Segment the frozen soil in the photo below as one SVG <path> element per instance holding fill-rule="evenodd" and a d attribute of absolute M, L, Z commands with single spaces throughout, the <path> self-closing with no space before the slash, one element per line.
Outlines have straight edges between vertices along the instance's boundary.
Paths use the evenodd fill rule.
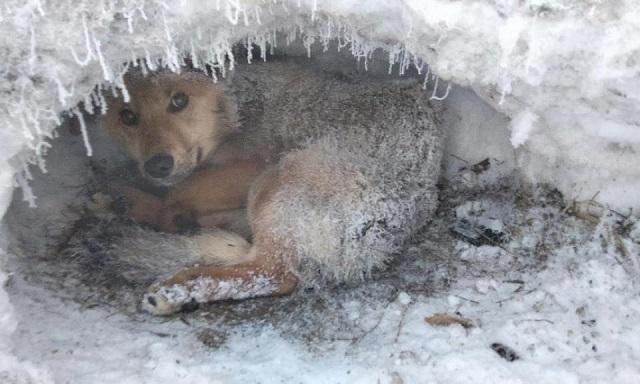
<path fill-rule="evenodd" d="M 27 257 L 13 258 L 7 266 L 12 273 L 8 288 L 20 322 L 13 338 L 17 355 L 42 366 L 57 383 L 270 383 L 274 382 L 315 383 L 517 383 L 598 382 L 637 383 L 640 377 L 640 298 L 637 284 L 640 226 L 625 213 L 611 211 L 594 203 L 574 202 L 550 187 L 521 184 L 515 176 L 503 172 L 498 162 L 491 160 L 472 165 L 461 164 L 459 172 L 441 183 L 441 203 L 436 215 L 400 258 L 372 279 L 355 286 L 324 287 L 296 292 L 293 296 L 211 304 L 167 318 L 152 317 L 138 312 L 135 304 L 146 283 L 135 283 L 124 270 L 90 264 L 75 255 L 64 254 L 39 260 Z"/>

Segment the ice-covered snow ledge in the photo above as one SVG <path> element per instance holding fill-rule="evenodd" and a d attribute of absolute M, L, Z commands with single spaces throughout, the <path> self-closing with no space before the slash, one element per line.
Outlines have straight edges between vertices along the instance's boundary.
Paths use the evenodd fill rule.
<path fill-rule="evenodd" d="M 640 113 L 636 105 L 639 97 L 640 37 L 639 10 L 631 0 L 612 2 L 567 0 L 529 1 L 438 1 L 411 0 L 399 1 L 265 1 L 183 1 L 170 3 L 127 0 L 100 3 L 89 1 L 10 1 L 6 2 L 0 13 L 4 57 L 2 89 L 4 97 L 0 102 L 1 139 L 4 145 L 0 162 L 11 160 L 12 170 L 20 169 L 26 159 L 34 163 L 47 147 L 46 139 L 57 123 L 57 113 L 91 97 L 90 92 L 97 83 L 120 85 L 123 63 L 135 58 L 146 58 L 152 67 L 160 58 L 168 66 L 176 67 L 180 54 L 191 53 L 208 62 L 222 61 L 236 41 L 251 42 L 267 49 L 273 41 L 276 29 L 294 36 L 300 32 L 308 44 L 337 37 L 362 61 L 378 46 L 389 50 L 394 72 L 407 65 L 430 63 L 429 74 L 438 74 L 442 93 L 449 81 L 473 89 L 498 110 L 512 118 L 510 141 L 514 146 L 492 156 L 515 158 L 518 166 L 530 180 L 552 182 L 570 198 L 587 199 L 597 194 L 599 200 L 622 210 L 640 205 L 640 169 L 636 166 L 640 141 Z"/>
<path fill-rule="evenodd" d="M 514 147 L 490 155 L 497 157 L 514 157 L 523 174 L 535 181 L 548 181 L 559 187 L 569 198 L 586 199 L 598 194 L 598 200 L 621 210 L 640 206 L 640 169 L 637 165 L 640 146 L 640 75 L 640 10 L 632 0 L 609 1 L 589 0 L 470 1 L 420 0 L 389 1 L 371 0 L 244 1 L 240 0 L 154 2 L 138 0 L 107 1 L 71 0 L 5 0 L 0 9 L 0 50 L 3 60 L 0 70 L 0 184 L 0 214 L 6 210 L 16 174 L 18 183 L 25 183 L 24 163 L 39 163 L 62 111 L 90 98 L 96 84 L 120 85 L 125 62 L 142 57 L 151 68 L 160 60 L 173 67 L 182 53 L 191 53 L 204 62 L 221 62 L 238 40 L 266 47 L 273 42 L 276 29 L 292 35 L 301 31 L 308 44 L 338 37 L 355 55 L 364 59 L 377 47 L 388 49 L 396 72 L 403 65 L 426 62 L 439 77 L 442 91 L 448 81 L 471 88 L 496 108 L 512 118 L 510 139 Z M 0 360 L 12 322 L 4 293 L 0 291 Z"/>

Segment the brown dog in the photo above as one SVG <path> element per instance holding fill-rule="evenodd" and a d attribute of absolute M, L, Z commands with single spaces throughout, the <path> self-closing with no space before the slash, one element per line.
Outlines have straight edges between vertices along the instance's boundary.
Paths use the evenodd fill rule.
<path fill-rule="evenodd" d="M 266 80 L 262 95 L 258 89 L 242 89 L 253 81 L 239 82 L 237 91 L 251 96 L 251 102 L 241 104 L 252 114 L 239 127 L 235 104 L 225 93 L 225 86 L 213 83 L 205 74 L 191 71 L 180 74 L 162 72 L 147 76 L 131 75 L 125 79 L 131 100 L 112 98 L 103 121 L 111 136 L 126 149 L 144 177 L 157 184 L 171 187 L 166 197 L 160 198 L 130 187 L 124 188 L 133 219 L 173 233 L 184 220 L 196 221 L 201 227 L 231 228 L 238 219 L 248 219 L 253 241 L 244 251 L 218 257 L 203 266 L 190 267 L 153 286 L 143 300 L 143 309 L 156 314 L 173 313 L 190 301 L 204 302 L 291 293 L 301 279 L 309 279 L 303 270 L 320 270 L 329 280 L 359 279 L 381 265 L 432 211 L 435 199 L 434 184 L 439 169 L 440 149 L 439 131 L 434 128 L 431 110 L 421 106 L 413 89 L 343 85 L 335 79 L 319 76 L 290 65 L 276 65 L 273 70 L 258 66 L 250 71 Z M 231 237 L 218 231 L 208 238 L 212 248 L 219 249 Z M 389 200 L 390 194 L 397 195 L 397 201 Z"/>
<path fill-rule="evenodd" d="M 265 221 L 259 216 L 269 196 L 279 186 L 275 176 L 271 171 L 264 175 L 248 203 L 250 189 L 267 164 L 258 152 L 242 148 L 229 138 L 238 130 L 234 109 L 223 95 L 223 88 L 197 72 L 180 75 L 165 73 L 146 77 L 129 77 L 126 83 L 132 99 L 127 103 L 121 97 L 110 100 L 109 109 L 104 118 L 104 123 L 112 137 L 123 146 L 139 166 L 140 173 L 154 183 L 172 187 L 163 199 L 133 188 L 120 189 L 126 195 L 132 217 L 139 222 L 148 224 L 169 232 L 176 232 L 179 219 L 194 219 L 201 226 L 224 227 L 239 214 L 245 215 L 245 209 L 249 203 L 249 222 L 254 223 Z M 250 261 L 230 267 L 196 267 L 187 269 L 177 274 L 163 284 L 169 286 L 185 283 L 204 276 L 212 278 L 220 285 L 234 285 L 234 289 L 215 298 L 221 300 L 263 295 L 288 294 L 295 288 L 297 281 L 272 249 L 275 245 L 272 239 L 264 238 L 258 228 L 253 228 L 254 240 L 260 247 L 253 246 L 249 251 Z M 173 308 L 159 308 L 162 304 L 150 296 L 147 301 L 155 313 L 174 312 Z"/>

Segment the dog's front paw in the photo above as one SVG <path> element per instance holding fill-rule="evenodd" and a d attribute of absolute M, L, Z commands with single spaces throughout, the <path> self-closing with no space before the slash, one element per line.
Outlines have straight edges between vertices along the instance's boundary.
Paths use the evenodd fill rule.
<path fill-rule="evenodd" d="M 112 198 L 110 205 L 111 211 L 118 215 L 125 215 L 129 213 L 130 207 L 129 202 L 124 194 L 116 193 Z"/>
<path fill-rule="evenodd" d="M 159 213 L 159 228 L 162 232 L 185 234 L 192 234 L 196 232 L 198 228 L 197 220 L 194 213 L 179 205 L 171 205 L 163 208 Z"/>
<path fill-rule="evenodd" d="M 143 295 L 141 306 L 142 310 L 150 314 L 162 316 L 170 315 L 182 311 L 193 310 L 197 308 L 198 304 L 195 299 L 191 296 L 189 288 L 183 285 L 174 285 L 170 287 L 155 284 L 149 288 L 148 292 Z"/>

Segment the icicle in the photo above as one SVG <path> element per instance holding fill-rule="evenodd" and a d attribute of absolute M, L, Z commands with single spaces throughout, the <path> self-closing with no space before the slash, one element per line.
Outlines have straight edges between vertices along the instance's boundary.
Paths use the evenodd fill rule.
<path fill-rule="evenodd" d="M 37 208 L 36 201 L 36 196 L 34 195 L 25 175 L 28 171 L 26 169 L 26 165 L 24 173 L 17 173 L 15 177 L 15 181 L 20 187 L 23 193 L 23 201 L 28 202 L 30 208 Z"/>
<path fill-rule="evenodd" d="M 83 31 L 85 39 L 85 44 L 87 52 L 85 59 L 81 60 L 77 55 L 73 47 L 70 47 L 71 53 L 75 61 L 81 66 L 86 66 L 95 56 L 91 44 L 91 40 L 90 33 L 87 26 L 86 21 L 84 14 L 83 13 L 81 21 L 82 20 Z"/>
<path fill-rule="evenodd" d="M 229 22 L 234 25 L 237 25 L 239 18 L 240 7 L 240 3 L 239 0 L 227 0 L 225 10 L 225 15 Z M 232 13 L 232 7 L 231 3 L 234 3 L 235 7 L 233 15 Z"/>
<path fill-rule="evenodd" d="M 145 52 L 145 60 L 147 68 L 151 71 L 155 71 L 157 68 L 156 63 L 152 60 L 149 52 L 146 47 L 144 48 Z"/>
<path fill-rule="evenodd" d="M 425 64 L 425 62 L 423 61 L 418 57 L 414 55 L 413 56 L 414 62 L 414 66 L 416 69 L 418 73 L 418 75 L 421 75 L 421 73 Z M 419 66 L 418 64 L 419 62 Z"/>
<path fill-rule="evenodd" d="M 260 43 L 261 57 L 264 63 L 267 59 L 267 41 L 266 37 L 262 36 L 260 39 Z"/>
<path fill-rule="evenodd" d="M 395 60 L 395 54 L 391 51 L 389 51 L 389 55 L 388 53 L 389 59 L 388 74 L 390 75 L 392 74 L 392 70 Z"/>
<path fill-rule="evenodd" d="M 101 109 L 101 103 L 99 98 L 97 94 L 99 91 L 99 86 L 96 86 L 95 88 L 90 94 L 91 103 L 92 105 Z M 102 109 L 100 112 L 102 113 Z"/>
<path fill-rule="evenodd" d="M 180 73 L 181 68 L 178 57 L 177 49 L 174 44 L 166 45 L 165 53 L 166 61 L 165 66 L 169 68 L 172 72 L 176 73 Z"/>
<path fill-rule="evenodd" d="M 94 34 L 93 39 L 99 61 L 102 68 L 105 81 L 110 82 L 112 81 L 113 77 L 111 70 L 108 66 L 102 54 L 101 49 L 101 44 L 99 40 L 97 40 Z"/>
<path fill-rule="evenodd" d="M 18 118 L 22 127 L 22 132 L 24 136 L 27 140 L 27 142 L 26 142 L 30 149 L 34 149 L 34 147 L 32 143 L 35 139 L 33 133 L 29 127 L 23 115 L 21 114 Z"/>
<path fill-rule="evenodd" d="M 92 100 L 91 101 L 91 97 L 92 93 L 85 95 L 83 103 L 84 103 L 84 108 L 86 112 L 92 115 L 95 113 L 95 112 Z"/>
<path fill-rule="evenodd" d="M 275 48 L 277 48 L 277 31 L 274 29 L 272 32 L 272 42 L 270 48 L 270 54 L 273 55 L 274 53 Z"/>
<path fill-rule="evenodd" d="M 307 52 L 307 57 L 310 58 L 311 58 L 311 48 L 313 44 L 315 41 L 315 37 L 308 35 L 306 35 L 303 40 L 303 46 L 306 48 Z"/>
<path fill-rule="evenodd" d="M 147 63 L 145 59 L 142 60 L 141 59 L 139 63 L 141 71 L 141 72 L 144 78 L 145 77 L 147 76 L 149 71 L 146 63 Z"/>
<path fill-rule="evenodd" d="M 247 60 L 248 64 L 251 64 L 253 56 L 252 50 L 253 50 L 251 43 L 250 38 L 247 38 L 246 42 L 247 56 Z"/>
<path fill-rule="evenodd" d="M 213 70 L 211 71 L 212 81 L 215 83 L 217 83 L 219 79 L 218 78 L 215 70 Z M 213 67 L 213 64 L 210 65 Z"/>
<path fill-rule="evenodd" d="M 36 161 L 39 168 L 42 173 L 47 173 L 46 163 L 44 159 L 44 157 L 47 153 L 49 148 L 51 148 L 51 144 L 45 141 L 40 141 L 36 146 L 36 151 L 35 149 L 36 157 Z"/>
<path fill-rule="evenodd" d="M 411 61 L 409 57 L 410 54 L 407 52 L 406 47 L 403 47 L 402 52 L 402 59 L 400 69 L 400 73 L 399 71 L 400 77 L 404 75 L 411 64 Z"/>
<path fill-rule="evenodd" d="M 168 42 L 172 42 L 172 35 L 166 18 L 166 14 L 164 10 L 163 10 L 161 14 L 165 31 L 166 38 Z"/>
<path fill-rule="evenodd" d="M 427 66 L 427 72 L 425 74 L 423 85 L 423 90 L 426 90 L 427 88 L 428 83 L 430 74 L 430 66 Z"/>
<path fill-rule="evenodd" d="M 124 81 L 124 76 L 128 70 L 130 66 L 130 62 L 127 62 L 119 73 L 116 79 L 116 84 L 121 90 L 122 96 L 123 94 L 123 99 L 125 103 L 128 103 L 130 99 L 130 95 Z"/>
<path fill-rule="evenodd" d="M 222 77 L 225 78 L 226 76 L 225 59 L 225 54 L 221 52 L 218 50 L 216 50 L 216 62 L 218 63 L 217 67 L 220 68 Z"/>
<path fill-rule="evenodd" d="M 33 24 L 33 22 L 31 22 L 30 27 L 30 56 L 28 61 L 29 65 L 29 74 L 32 75 L 34 74 L 34 69 L 37 58 L 36 49 L 36 45 L 35 30 Z"/>
<path fill-rule="evenodd" d="M 125 14 L 125 18 L 127 19 L 127 25 L 129 34 L 133 34 L 133 12 Z"/>
<path fill-rule="evenodd" d="M 227 46 L 225 55 L 229 58 L 229 69 L 230 71 L 234 70 L 235 66 L 235 58 L 232 51 L 230 46 Z"/>
<path fill-rule="evenodd" d="M 77 117 L 79 122 L 84 143 L 86 151 L 88 157 L 91 157 L 93 153 L 92 147 L 90 143 L 87 129 L 83 114 L 80 111 L 78 107 L 73 107 L 72 111 Z"/>
<path fill-rule="evenodd" d="M 245 8 L 242 8 L 243 18 L 244 24 L 245 26 L 249 26 L 249 20 L 247 11 L 245 6 Z"/>
<path fill-rule="evenodd" d="M 190 57 L 191 55 L 191 63 L 193 67 L 194 68 L 199 69 L 200 67 L 199 61 L 196 53 L 195 46 L 193 40 L 190 41 L 191 52 Z"/>
<path fill-rule="evenodd" d="M 61 122 L 57 112 L 51 109 L 42 109 L 39 111 L 41 111 L 47 115 L 48 116 L 42 119 L 45 119 L 53 122 L 56 126 L 61 124 Z M 49 134 L 45 131 L 42 132 L 45 136 L 50 137 L 51 135 Z"/>
<path fill-rule="evenodd" d="M 99 84 L 97 91 L 96 91 L 98 99 L 98 103 L 100 107 L 101 111 L 101 114 L 106 114 L 108 106 L 103 94 L 102 91 L 103 86 Z"/>
<path fill-rule="evenodd" d="M 430 99 L 433 99 L 435 96 L 438 88 L 439 80 L 439 76 L 432 75 L 435 77 L 435 81 L 434 85 Z"/>
<path fill-rule="evenodd" d="M 316 13 L 318 9 L 318 5 L 317 0 L 312 0 L 312 6 L 311 21 L 314 22 L 316 17 Z"/>
<path fill-rule="evenodd" d="M 448 97 L 451 87 L 451 82 L 449 82 L 446 89 L 445 94 L 441 97 L 436 96 L 437 91 L 438 87 L 439 77 L 436 77 L 435 83 L 432 94 L 429 100 L 435 100 L 440 101 L 444 100 Z"/>
<path fill-rule="evenodd" d="M 69 92 L 64 86 L 57 75 L 57 73 L 53 78 L 53 79 L 57 86 L 58 94 L 60 103 L 64 106 L 66 106 L 66 98 L 72 95 L 73 91 Z"/>
<path fill-rule="evenodd" d="M 137 8 L 140 14 L 143 19 L 143 20 L 147 21 L 148 19 L 144 10 L 144 2 L 142 5 Z"/>
<path fill-rule="evenodd" d="M 39 115 L 40 113 L 40 109 L 35 109 L 35 112 L 27 116 L 31 123 L 35 131 L 36 135 L 36 137 L 41 137 L 43 133 L 40 124 L 40 119 Z"/>

